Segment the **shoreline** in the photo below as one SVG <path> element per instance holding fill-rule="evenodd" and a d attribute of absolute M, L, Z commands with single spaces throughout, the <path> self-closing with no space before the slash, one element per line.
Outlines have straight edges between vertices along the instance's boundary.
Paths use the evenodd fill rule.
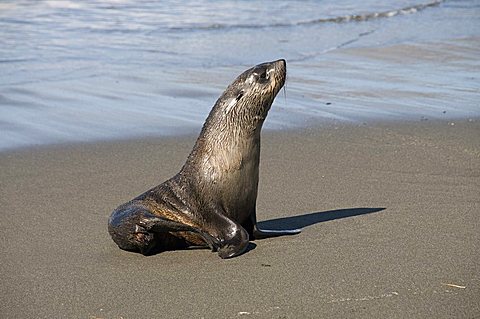
<path fill-rule="evenodd" d="M 480 122 L 480 117 L 472 116 L 474 117 L 448 118 L 444 119 L 436 118 L 431 119 L 420 115 L 416 119 L 412 118 L 398 119 L 362 119 L 346 121 L 346 120 L 317 119 L 305 120 L 303 125 L 284 126 L 281 128 L 262 128 L 262 135 L 287 134 L 302 134 L 312 130 L 316 131 L 336 129 L 341 128 L 376 127 L 390 126 L 395 127 L 399 126 L 422 125 L 449 125 L 453 126 L 457 123 L 471 123 Z M 187 131 L 174 134 L 163 135 L 161 134 L 147 134 L 140 136 L 132 136 L 101 138 L 88 140 L 68 141 L 64 141 L 36 144 L 25 145 L 0 149 L 0 156 L 13 153 L 22 152 L 33 152 L 51 149 L 72 148 L 93 145 L 106 145 L 113 144 L 145 142 L 162 141 L 168 142 L 182 140 L 191 140 L 193 146 L 202 128 L 203 124 L 202 125 Z"/>
<path fill-rule="evenodd" d="M 60 145 L 4 152 L 0 153 L 2 213 L 0 221 L 2 255 L 6 257 L 0 268 L 2 278 L 0 306 L 5 317 L 37 318 L 42 317 L 131 318 L 138 317 L 176 317 L 235 318 L 250 315 L 261 318 L 282 317 L 290 318 L 315 316 L 368 318 L 375 317 L 445 318 L 457 316 L 474 317 L 480 313 L 477 297 L 480 293 L 480 257 L 476 252 L 480 241 L 478 215 L 480 204 L 478 197 L 480 162 L 480 122 L 464 120 L 455 122 L 432 121 L 354 125 L 334 124 L 323 127 L 308 127 L 299 131 L 263 131 L 258 204 L 259 219 L 265 227 L 305 226 L 302 234 L 252 242 L 250 251 L 226 262 L 207 250 L 191 250 L 167 252 L 148 257 L 120 251 L 109 237 L 106 227 L 108 216 L 113 208 L 172 176 L 180 169 L 193 146 L 196 136 Z"/>

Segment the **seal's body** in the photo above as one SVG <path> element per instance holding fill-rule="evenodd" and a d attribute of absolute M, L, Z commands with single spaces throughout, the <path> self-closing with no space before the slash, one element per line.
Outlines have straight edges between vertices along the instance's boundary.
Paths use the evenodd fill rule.
<path fill-rule="evenodd" d="M 258 186 L 260 151 L 260 130 L 275 97 L 284 84 L 286 75 L 286 64 L 284 59 L 258 65 L 242 73 L 225 91 L 215 104 L 206 121 L 193 149 L 181 171 L 175 176 L 114 210 L 109 220 L 109 233 L 120 248 L 147 254 L 151 248 L 170 249 L 195 245 L 208 245 L 213 251 L 218 250 L 220 258 L 228 258 L 241 254 L 247 248 L 249 239 L 300 233 L 300 230 L 282 231 L 269 231 L 259 230 L 256 226 L 256 202 Z"/>

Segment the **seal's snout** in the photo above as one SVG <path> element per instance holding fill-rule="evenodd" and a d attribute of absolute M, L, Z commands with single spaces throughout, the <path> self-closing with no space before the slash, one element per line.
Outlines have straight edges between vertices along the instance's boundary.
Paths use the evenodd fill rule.
<path fill-rule="evenodd" d="M 275 62 L 279 64 L 280 64 L 284 67 L 286 67 L 286 60 L 284 59 L 280 59 Z"/>
<path fill-rule="evenodd" d="M 280 60 L 273 61 L 267 64 L 270 64 L 271 69 L 275 71 L 276 72 L 282 73 L 286 73 L 286 60 L 282 59 L 278 59 Z"/>
<path fill-rule="evenodd" d="M 274 65 L 275 69 L 286 71 L 286 60 L 284 59 L 280 59 L 278 60 L 273 62 L 272 64 Z"/>
<path fill-rule="evenodd" d="M 284 59 L 279 59 L 279 60 L 271 62 L 271 68 L 274 74 L 274 81 L 276 89 L 275 95 L 284 85 L 286 78 L 286 60 Z"/>

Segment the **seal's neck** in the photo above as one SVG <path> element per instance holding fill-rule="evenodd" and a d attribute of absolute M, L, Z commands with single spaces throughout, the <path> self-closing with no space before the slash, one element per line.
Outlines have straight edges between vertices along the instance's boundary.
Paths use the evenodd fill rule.
<path fill-rule="evenodd" d="M 182 171 L 193 169 L 200 169 L 210 171 L 220 172 L 235 169 L 240 169 L 244 163 L 252 161 L 258 163 L 260 150 L 260 136 L 263 120 L 258 122 L 256 126 L 244 127 L 235 123 L 230 124 L 221 122 L 215 118 L 210 117 L 215 114 L 210 114 L 199 136 L 193 149 L 188 158 Z"/>

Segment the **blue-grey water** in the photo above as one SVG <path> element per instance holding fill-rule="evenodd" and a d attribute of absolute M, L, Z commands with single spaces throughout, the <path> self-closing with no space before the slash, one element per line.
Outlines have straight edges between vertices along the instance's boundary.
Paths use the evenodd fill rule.
<path fill-rule="evenodd" d="M 280 58 L 287 59 L 288 75 L 286 90 L 277 97 L 265 126 L 271 129 L 294 127 L 325 121 L 413 120 L 475 118 L 480 115 L 480 1 L 400 0 L 225 1 L 49 0 L 2 0 L 0 4 L 0 150 L 51 143 L 115 139 L 153 135 L 174 135 L 198 131 L 213 104 L 224 89 L 241 71 L 255 64 Z"/>

